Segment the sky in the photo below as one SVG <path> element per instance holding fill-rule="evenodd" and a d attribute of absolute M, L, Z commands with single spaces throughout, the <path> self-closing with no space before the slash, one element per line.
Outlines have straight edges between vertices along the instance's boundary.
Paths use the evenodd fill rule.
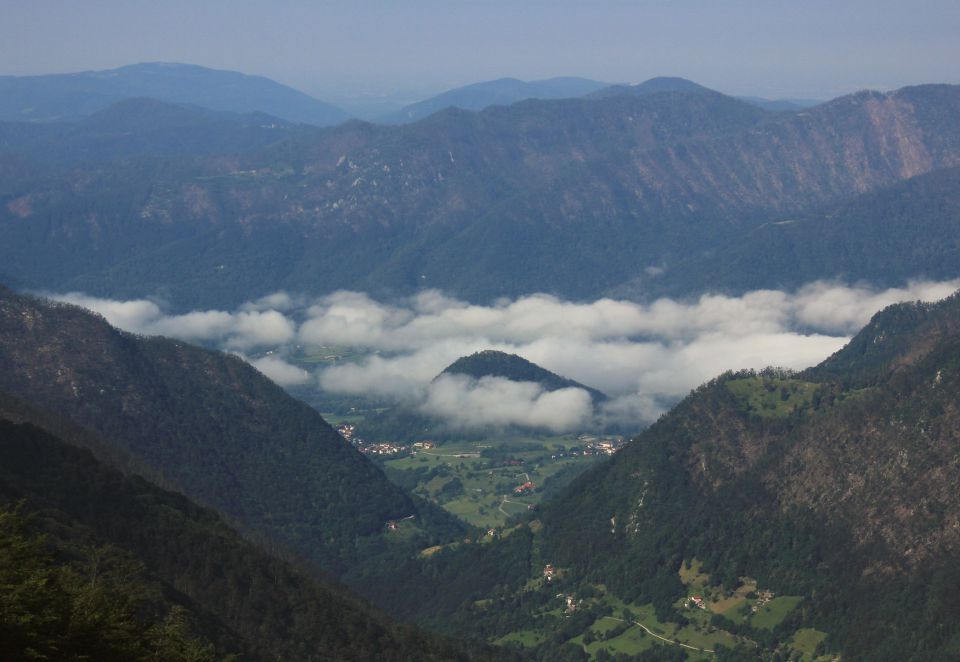
<path fill-rule="evenodd" d="M 0 74 L 24 75 L 108 68 L 146 61 L 185 62 L 267 76 L 327 100 L 368 95 L 408 95 L 411 100 L 467 83 L 508 76 L 529 80 L 558 76 L 581 76 L 612 82 L 637 82 L 659 75 L 682 76 L 730 94 L 825 99 L 861 89 L 888 89 L 925 82 L 960 83 L 960 3 L 956 0 L 788 0 L 309 0 L 162 0 L 3 0 L 0 24 Z"/>

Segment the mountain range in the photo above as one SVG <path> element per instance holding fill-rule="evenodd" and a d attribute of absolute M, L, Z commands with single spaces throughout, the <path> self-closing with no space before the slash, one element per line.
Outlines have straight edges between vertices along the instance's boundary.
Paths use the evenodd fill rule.
<path fill-rule="evenodd" d="M 540 290 L 568 297 L 588 297 L 623 291 L 652 273 L 669 275 L 675 264 L 689 270 L 692 257 L 733 244 L 761 226 L 828 209 L 960 162 L 960 142 L 955 123 L 960 97 L 956 86 L 930 85 L 883 94 L 865 91 L 797 113 L 771 113 L 711 91 L 665 92 L 604 98 L 522 102 L 475 113 L 450 108 L 413 125 L 390 127 L 350 123 L 331 129 L 273 133 L 281 139 L 263 148 L 221 155 L 141 156 L 89 166 L 43 165 L 27 149 L 0 157 L 5 178 L 0 197 L 0 253 L 7 278 L 36 288 L 75 289 L 111 296 L 158 294 L 183 307 L 233 304 L 279 288 L 320 293 L 348 287 L 386 296 L 433 287 L 476 301 Z M 822 256 L 824 276 L 841 275 L 846 265 L 843 246 L 833 245 Z M 932 247 L 935 262 L 949 263 L 950 242 Z"/>
<path fill-rule="evenodd" d="M 419 411 L 375 411 L 355 432 L 417 438 L 387 474 L 323 419 L 241 358 L 175 340 L 121 332 L 90 311 L 0 287 L 0 584 L 0 657 L 173 660 L 270 659 L 804 660 L 935 660 L 960 658 L 960 452 L 960 292 L 938 303 L 902 303 L 882 310 L 838 352 L 808 370 L 729 371 L 700 386 L 627 444 L 587 436 L 443 451 L 447 439 L 422 440 L 434 423 Z M 474 303 L 544 291 L 573 301 L 613 295 L 637 300 L 800 286 L 824 278 L 892 286 L 917 277 L 960 277 L 960 85 L 928 85 L 850 95 L 809 108 L 766 108 L 673 77 L 594 89 L 574 98 L 523 98 L 593 85 L 591 81 L 494 82 L 462 93 L 478 108 L 491 93 L 510 103 L 472 111 L 448 106 L 410 123 L 383 125 L 333 119 L 330 108 L 270 81 L 198 68 L 156 64 L 58 77 L 0 78 L 0 160 L 0 278 L 20 290 L 77 290 L 110 297 L 163 298 L 173 311 L 230 308 L 281 289 L 314 296 L 347 288 L 386 298 L 436 288 Z M 581 387 L 599 404 L 605 395 L 508 353 L 487 350 L 455 360 L 430 383 L 524 381 L 547 391 Z M 427 495 L 454 490 L 460 506 L 498 511 L 473 526 L 409 492 L 414 483 Z M 590 465 L 550 464 L 564 453 L 583 452 L 592 438 Z M 541 500 L 512 501 L 548 484 L 563 475 Z M 408 319 L 385 303 L 372 314 Z M 354 356 L 331 347 L 322 360 Z M 481 314 L 463 306 L 464 327 Z M 536 457 L 512 458 L 525 443 Z"/>
<path fill-rule="evenodd" d="M 602 98 L 623 95 L 639 96 L 666 91 L 681 92 L 709 91 L 708 89 L 691 81 L 676 77 L 657 77 L 635 85 L 612 85 L 588 79 L 572 77 L 561 77 L 537 81 L 523 81 L 512 77 L 480 82 L 446 91 L 430 98 L 408 105 L 395 112 L 379 117 L 377 121 L 389 124 L 400 124 L 418 121 L 448 108 L 477 111 L 496 105 L 509 105 L 529 99 Z M 743 101 L 769 111 L 795 111 L 818 105 L 821 101 L 801 99 L 767 99 L 759 97 L 737 97 Z"/>
<path fill-rule="evenodd" d="M 243 152 L 264 147 L 295 134 L 303 128 L 263 113 L 239 113 L 211 111 L 194 106 L 171 104 L 147 98 L 132 98 L 118 102 L 78 120 L 47 123 L 0 122 L 0 149 L 6 152 L 25 153 L 44 163 L 51 164 L 106 162 L 146 156 L 207 156 Z"/>
<path fill-rule="evenodd" d="M 396 112 L 382 117 L 380 121 L 389 124 L 398 124 L 414 122 L 451 107 L 467 110 L 479 111 L 494 105 L 508 105 L 528 99 L 555 99 L 580 97 L 604 88 L 608 84 L 588 79 L 572 77 L 560 77 L 537 81 L 524 81 L 514 78 L 504 78 L 476 83 L 447 91 L 433 97 L 408 105 Z"/>
<path fill-rule="evenodd" d="M 811 637 L 822 652 L 849 659 L 894 660 L 948 658 L 957 651 L 955 572 L 960 551 L 955 419 L 960 357 L 960 294 L 937 304 L 898 304 L 879 313 L 847 346 L 818 366 L 796 374 L 774 369 L 728 373 L 703 385 L 610 460 L 589 470 L 542 507 L 487 539 L 458 530 L 385 483 L 378 471 L 333 436 L 323 421 L 292 401 L 238 360 L 164 339 L 143 339 L 117 332 L 89 312 L 3 293 L 0 338 L 5 371 L 0 389 L 0 494 L 41 518 L 17 525 L 15 510 L 2 515 L 2 535 L 30 556 L 38 571 L 60 577 L 52 587 L 70 600 L 90 598 L 67 580 L 98 562 L 104 574 L 103 598 L 150 610 L 188 646 L 269 656 L 283 650 L 327 650 L 340 659 L 364 659 L 371 638 L 395 637 L 391 646 L 440 659 L 466 659 L 449 643 L 394 626 L 304 568 L 336 569 L 350 564 L 331 552 L 346 535 L 356 583 L 388 610 L 449 633 L 507 643 L 517 632 L 540 632 L 529 645 L 552 660 L 617 644 L 635 628 L 658 627 L 662 640 L 645 659 L 667 659 L 678 637 L 700 637 L 729 659 L 765 659 L 766 651 L 801 655 Z M 270 558 L 229 530 L 215 513 L 116 469 L 146 473 L 215 507 L 277 553 L 292 553 L 293 565 Z M 408 512 L 436 533 L 377 553 L 376 530 Z M 485 365 L 525 365 L 504 356 L 481 353 L 462 360 L 469 372 Z M 706 621 L 689 612 L 691 590 L 708 597 Z M 136 630 L 114 645 L 152 646 L 148 630 Z M 53 558 L 30 541 L 42 530 L 56 542 Z M 551 616 L 558 590 L 577 618 Z M 598 640 L 606 620 L 628 616 L 627 625 Z M 49 643 L 50 634 L 22 624 L 17 634 Z M 311 450 L 304 456 L 287 429 Z M 297 602 L 295 623 L 282 615 Z M 431 554 L 415 553 L 434 541 Z"/>
<path fill-rule="evenodd" d="M 242 113 L 262 112 L 291 121 L 323 126 L 338 124 L 350 118 L 344 111 L 267 78 L 185 64 L 156 62 L 130 65 L 108 70 L 34 76 L 0 76 L 0 120 L 13 121 L 48 122 L 80 119 L 125 99 L 147 97 L 166 102 L 192 105 L 215 111 Z"/>

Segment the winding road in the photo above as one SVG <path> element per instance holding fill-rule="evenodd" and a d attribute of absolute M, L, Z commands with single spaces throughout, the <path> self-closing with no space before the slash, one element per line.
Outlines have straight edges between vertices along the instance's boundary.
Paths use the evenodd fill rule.
<path fill-rule="evenodd" d="M 637 621 L 633 621 L 632 623 L 640 627 L 650 635 L 665 642 L 692 650 L 699 652 L 704 652 L 714 654 L 715 650 L 697 647 L 682 643 L 678 641 L 669 639 L 655 633 L 643 624 Z M 609 619 L 621 622 L 627 622 L 622 619 L 610 616 L 604 616 L 603 618 Z"/>
<path fill-rule="evenodd" d="M 525 502 L 511 501 L 504 495 L 498 509 L 502 513 L 508 517 L 512 516 L 504 510 L 503 507 L 504 503 L 512 503 L 520 505 L 527 505 Z"/>

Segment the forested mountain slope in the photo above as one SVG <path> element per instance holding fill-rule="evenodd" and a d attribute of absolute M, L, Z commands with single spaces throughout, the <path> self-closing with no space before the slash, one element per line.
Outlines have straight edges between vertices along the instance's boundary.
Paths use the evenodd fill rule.
<path fill-rule="evenodd" d="M 651 267 L 662 267 L 741 235 L 750 228 L 960 163 L 960 87 L 932 84 L 887 93 L 862 92 L 798 113 L 769 113 L 721 94 L 703 91 L 547 101 L 532 100 L 475 113 L 450 109 L 408 126 L 388 127 L 355 123 L 302 135 L 242 156 L 164 161 L 149 159 L 55 173 L 23 163 L 24 155 L 3 157 L 0 166 L 11 174 L 0 189 L 0 253 L 5 271 L 23 283 L 120 296 L 160 293 L 181 306 L 235 303 L 280 288 L 323 292 L 345 287 L 392 295 L 435 286 L 475 300 L 540 290 L 575 297 L 594 296 L 631 281 Z"/>
<path fill-rule="evenodd" d="M 945 624 L 954 621 L 960 605 L 948 592 L 960 553 L 960 500 L 954 487 L 960 477 L 960 407 L 960 295 L 935 306 L 904 304 L 884 312 L 845 349 L 818 369 L 793 377 L 776 373 L 727 375 L 699 389 L 605 466 L 582 477 L 542 515 L 546 545 L 562 563 L 629 593 L 669 597 L 663 586 L 683 559 L 698 558 L 724 583 L 748 573 L 781 592 L 810 596 L 810 620 L 831 633 L 846 659 L 925 659 L 936 650 L 945 655 L 957 653 L 958 632 Z M 898 347 L 879 361 L 857 347 Z M 924 319 L 919 325 L 889 323 L 901 317 Z M 852 376 L 870 366 L 871 378 L 857 383 Z"/>
<path fill-rule="evenodd" d="M 683 295 L 707 291 L 737 293 L 763 288 L 793 289 L 815 280 L 864 281 L 876 286 L 898 286 L 913 278 L 948 279 L 957 277 L 960 263 L 960 168 L 953 167 L 930 172 L 838 204 L 765 223 L 717 246 L 669 265 L 655 275 L 645 274 L 614 291 L 619 296 L 654 295 Z"/>
<path fill-rule="evenodd" d="M 29 650 L 52 659 L 86 655 L 98 660 L 179 660 L 200 662 L 238 653 L 241 660 L 464 660 L 482 657 L 458 651 L 450 644 L 406 626 L 398 626 L 353 598 L 342 589 L 324 585 L 288 563 L 268 555 L 227 527 L 217 514 L 135 476 L 127 476 L 98 462 L 90 452 L 71 446 L 33 426 L 0 420 L 0 560 L 5 592 L 0 618 L 0 649 L 7 660 L 27 659 Z"/>
<path fill-rule="evenodd" d="M 702 627 L 729 633 L 723 660 L 774 660 L 790 655 L 797 631 L 818 632 L 824 639 L 819 650 L 853 660 L 947 660 L 960 654 L 960 606 L 955 589 L 960 558 L 960 496 L 955 488 L 960 476 L 960 293 L 938 304 L 901 304 L 881 312 L 848 346 L 816 368 L 795 374 L 774 370 L 725 374 L 698 389 L 606 463 L 588 471 L 523 524 L 496 542 L 446 552 L 408 571 L 412 583 L 385 596 L 398 607 L 413 598 L 420 618 L 441 627 L 478 631 L 495 639 L 513 632 L 528 639 L 535 631 L 542 655 L 574 655 L 580 647 L 578 636 L 611 614 L 611 605 L 624 604 L 647 615 L 651 623 L 688 623 L 695 620 L 688 608 L 691 574 L 701 576 L 700 595 L 715 595 Z M 783 598 L 781 615 L 769 625 L 729 608 L 767 590 Z M 554 618 L 558 591 L 583 607 L 576 621 Z M 542 580 L 548 563 L 555 575 L 553 583 Z M 510 568 L 498 576 L 491 567 Z M 447 587 L 442 598 L 435 586 Z"/>
<path fill-rule="evenodd" d="M 1 291 L 0 300 L 0 389 L 37 410 L 56 414 L 49 420 L 62 432 L 70 429 L 60 418 L 87 429 L 107 446 L 108 460 L 125 470 L 142 474 L 218 510 L 249 533 L 265 538 L 334 574 L 341 574 L 379 554 L 401 553 L 460 532 L 460 524 L 432 507 L 415 502 L 407 493 L 388 482 L 380 470 L 349 445 L 311 408 L 296 400 L 239 358 L 160 338 L 141 338 L 115 330 L 99 317 L 76 307 L 45 302 Z M 400 545 L 383 535 L 387 520 L 416 515 L 420 534 Z"/>

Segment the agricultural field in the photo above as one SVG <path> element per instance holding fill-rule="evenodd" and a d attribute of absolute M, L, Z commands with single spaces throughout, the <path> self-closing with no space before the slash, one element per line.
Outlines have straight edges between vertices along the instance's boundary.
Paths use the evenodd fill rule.
<path fill-rule="evenodd" d="M 743 640 L 728 632 L 710 625 L 709 618 L 703 619 L 692 618 L 685 625 L 659 622 L 652 605 L 626 604 L 614 596 L 607 594 L 603 586 L 594 586 L 593 597 L 578 601 L 577 611 L 589 610 L 596 615 L 583 631 L 567 641 L 572 644 L 580 647 L 595 660 L 602 650 L 611 655 L 623 654 L 632 656 L 658 646 L 675 646 L 683 648 L 691 661 L 710 660 L 716 647 L 721 644 L 730 647 Z M 537 645 L 535 628 L 512 633 L 497 640 L 496 643 L 516 642 L 528 647 Z M 546 622 L 569 618 L 571 613 L 560 607 L 545 611 L 538 616 Z"/>
<path fill-rule="evenodd" d="M 436 445 L 432 448 L 416 450 L 402 457 L 378 459 L 389 478 L 419 495 L 435 502 L 472 525 L 485 528 L 501 527 L 512 517 L 525 514 L 551 493 L 568 482 L 599 459 L 596 455 L 585 455 L 576 436 L 533 437 L 492 437 L 475 441 L 452 442 Z"/>
<path fill-rule="evenodd" d="M 758 376 L 729 380 L 726 385 L 748 411 L 761 417 L 780 418 L 790 415 L 793 411 L 811 406 L 819 386 L 815 384 L 790 378 L 776 378 L 764 376 Z"/>
<path fill-rule="evenodd" d="M 806 628 L 795 631 L 790 643 L 793 650 L 801 654 L 801 662 L 819 662 L 834 659 L 830 656 L 822 656 L 818 657 L 816 654 L 818 646 L 827 638 L 827 633 L 822 632 L 814 629 Z"/>

